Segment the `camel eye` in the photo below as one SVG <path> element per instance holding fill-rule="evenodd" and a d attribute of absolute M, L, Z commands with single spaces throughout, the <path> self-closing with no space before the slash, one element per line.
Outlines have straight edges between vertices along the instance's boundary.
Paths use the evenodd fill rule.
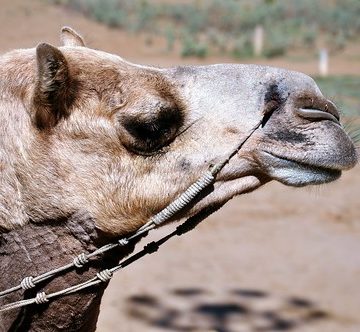
<path fill-rule="evenodd" d="M 161 137 L 168 135 L 172 131 L 174 127 L 174 118 L 170 112 L 162 112 L 158 117 L 151 119 L 147 119 L 144 121 L 135 118 L 131 119 L 127 119 L 124 124 L 129 133 L 138 139 L 145 141 L 149 141 L 149 143 L 161 139 Z"/>
<path fill-rule="evenodd" d="M 122 120 L 122 126 L 126 131 L 124 143 L 126 147 L 134 152 L 147 155 L 152 154 L 171 143 L 176 136 L 177 131 L 182 124 L 182 119 L 181 112 L 175 108 L 163 108 L 155 115 L 129 116 Z"/>

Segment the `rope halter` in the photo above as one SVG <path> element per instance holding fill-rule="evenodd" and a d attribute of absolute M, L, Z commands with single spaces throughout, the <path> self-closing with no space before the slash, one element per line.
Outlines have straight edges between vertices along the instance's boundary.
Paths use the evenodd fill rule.
<path fill-rule="evenodd" d="M 119 246 L 125 246 L 132 240 L 160 225 L 166 222 L 177 213 L 182 210 L 200 194 L 205 188 L 214 183 L 217 175 L 231 159 L 242 147 L 258 128 L 262 123 L 262 119 L 237 146 L 220 162 L 212 166 L 195 182 L 166 207 L 151 218 L 131 236 L 118 240 L 118 242 L 105 245 L 89 253 L 82 253 L 75 257 L 70 263 L 42 274 L 36 277 L 29 276 L 24 278 L 19 285 L 0 292 L 0 298 L 8 294 L 21 289 L 26 290 L 33 288 L 39 283 L 72 268 L 81 268 L 88 263 L 90 258 L 97 256 Z M 49 302 L 50 299 L 73 293 L 100 283 L 106 283 L 112 278 L 113 273 L 126 266 L 141 257 L 145 254 L 155 252 L 161 244 L 174 235 L 182 235 L 193 228 L 206 217 L 206 216 L 189 227 L 187 223 L 191 218 L 189 220 L 177 227 L 176 231 L 165 237 L 165 240 L 158 242 L 160 243 L 151 242 L 141 251 L 110 269 L 103 270 L 97 273 L 95 277 L 84 282 L 47 295 L 44 291 L 38 293 L 36 297 L 7 304 L 0 307 L 0 312 L 6 311 L 32 304 L 43 304 Z"/>

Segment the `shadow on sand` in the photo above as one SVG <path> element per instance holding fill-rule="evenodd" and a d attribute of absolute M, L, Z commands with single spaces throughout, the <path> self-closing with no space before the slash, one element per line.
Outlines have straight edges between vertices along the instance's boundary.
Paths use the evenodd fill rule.
<path fill-rule="evenodd" d="M 226 332 L 245 331 L 263 332 L 272 331 L 295 331 L 310 324 L 314 324 L 320 320 L 331 319 L 330 314 L 324 311 L 314 303 L 304 298 L 292 297 L 285 298 L 274 296 L 263 291 L 250 289 L 233 289 L 226 291 L 221 294 L 198 288 L 184 288 L 172 290 L 164 295 L 159 296 L 151 295 L 133 295 L 127 299 L 127 313 L 129 317 L 141 321 L 147 326 L 156 327 L 162 330 L 185 332 L 206 331 Z"/>

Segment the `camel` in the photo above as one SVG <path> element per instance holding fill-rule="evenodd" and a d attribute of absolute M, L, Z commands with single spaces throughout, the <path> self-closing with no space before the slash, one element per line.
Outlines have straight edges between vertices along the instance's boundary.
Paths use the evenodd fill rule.
<path fill-rule="evenodd" d="M 0 57 L 0 112 L 2 116 L 0 148 L 0 243 L 1 265 L 0 291 L 16 285 L 26 276 L 35 276 L 67 263 L 81 252 L 90 252 L 111 241 L 134 233 L 152 216 L 164 208 L 194 182 L 211 166 L 223 160 L 253 128 L 257 128 L 217 175 L 215 182 L 192 203 L 171 220 L 175 221 L 196 215 L 205 209 L 221 206 L 234 196 L 250 192 L 273 180 L 296 187 L 326 183 L 338 179 L 343 171 L 354 167 L 357 162 L 356 150 L 352 141 L 341 126 L 338 112 L 334 104 L 323 96 L 314 81 L 305 74 L 281 69 L 255 65 L 225 64 L 163 68 L 133 64 L 115 55 L 86 47 L 83 38 L 71 28 L 63 27 L 61 34 L 62 47 L 41 43 L 36 48 L 15 50 Z M 43 304 L 29 306 L 0 313 L 0 331 L 94 331 L 106 282 Z M 113 265 L 133 251 L 137 240 L 89 262 L 86 267 L 71 270 L 29 289 L 20 290 L 0 299 L 0 305 L 34 296 L 41 290 L 52 292 L 89 279 L 100 270 Z"/>

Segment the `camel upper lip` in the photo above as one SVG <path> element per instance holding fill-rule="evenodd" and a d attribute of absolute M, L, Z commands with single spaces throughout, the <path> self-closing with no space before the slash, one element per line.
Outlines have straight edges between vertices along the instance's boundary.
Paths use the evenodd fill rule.
<path fill-rule="evenodd" d="M 327 111 L 311 108 L 298 108 L 300 109 L 296 109 L 296 113 L 300 116 L 307 119 L 316 120 L 329 120 L 336 123 L 336 124 L 340 125 L 339 118 L 336 114 L 331 113 Z"/>

